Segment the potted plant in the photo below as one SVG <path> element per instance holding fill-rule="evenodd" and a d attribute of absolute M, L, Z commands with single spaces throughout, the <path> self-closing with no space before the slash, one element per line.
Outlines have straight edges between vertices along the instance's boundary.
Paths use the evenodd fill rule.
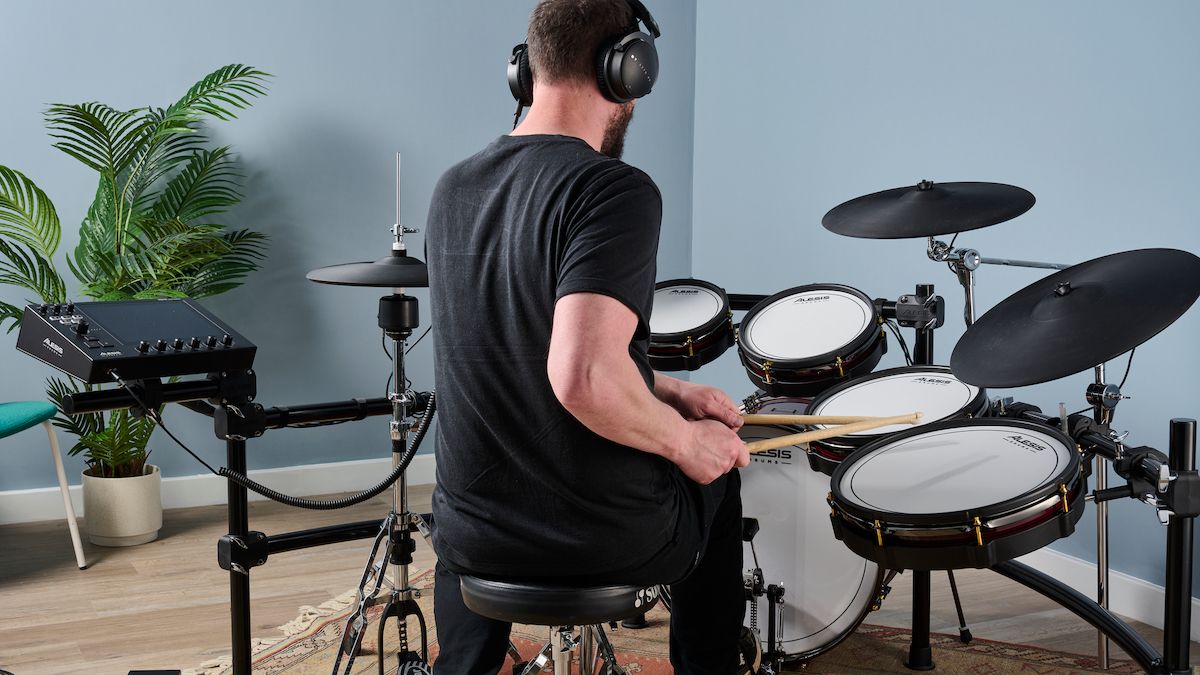
<path fill-rule="evenodd" d="M 235 289 L 263 258 L 266 236 L 251 230 L 231 230 L 211 219 L 240 202 L 241 176 L 228 146 L 209 148 L 200 123 L 206 119 L 229 120 L 265 92 L 267 74 L 248 66 L 236 64 L 217 69 L 192 86 L 183 97 L 166 108 L 147 107 L 124 111 L 97 102 L 51 105 L 44 116 L 55 147 L 99 173 L 96 194 L 80 225 L 78 246 L 65 258 L 83 296 L 100 301 L 209 296 Z M 83 472 L 85 520 L 90 540 L 100 545 L 129 545 L 153 540 L 162 524 L 158 468 L 148 463 L 148 444 L 155 427 L 153 420 L 125 410 L 103 415 L 59 416 L 54 424 L 78 438 L 68 453 L 83 454 L 88 468 Z M 14 285 L 31 294 L 30 302 L 64 303 L 68 292 L 54 260 L 62 229 L 52 201 L 26 175 L 0 164 L 0 284 Z M 47 394 L 58 403 L 69 393 L 95 388 L 50 377 Z M 23 309 L 0 301 L 0 327 L 7 323 L 9 333 L 19 325 Z"/>

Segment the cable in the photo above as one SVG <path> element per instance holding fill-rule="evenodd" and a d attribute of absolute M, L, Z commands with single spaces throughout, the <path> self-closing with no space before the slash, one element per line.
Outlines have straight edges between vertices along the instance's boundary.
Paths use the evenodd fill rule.
<path fill-rule="evenodd" d="M 245 475 L 225 467 L 217 470 L 201 458 L 179 439 L 164 425 L 158 412 L 150 408 L 119 375 L 116 371 L 109 371 L 112 376 L 151 417 L 162 430 L 178 445 L 212 473 L 225 478 L 265 497 L 287 505 L 314 510 L 330 510 L 349 507 L 375 497 L 390 487 L 409 466 L 427 432 L 436 411 L 436 394 L 431 394 L 424 414 L 421 418 L 412 442 L 390 474 L 383 481 L 364 491 L 340 498 L 328 500 L 315 500 L 293 497 L 259 484 Z"/>
<path fill-rule="evenodd" d="M 115 369 L 110 371 L 110 375 L 116 380 L 121 387 L 125 389 L 138 404 L 165 433 L 189 454 L 211 472 L 215 474 L 219 473 L 206 462 L 180 441 L 164 424 L 158 410 L 152 408 L 143 402 L 130 386 L 121 378 Z"/>
<path fill-rule="evenodd" d="M 1125 385 L 1130 372 L 1133 358 L 1136 351 L 1136 346 L 1130 351 L 1125 372 L 1119 385 L 1118 384 L 1118 389 L 1122 389 Z"/>
<path fill-rule="evenodd" d="M 898 327 L 893 320 L 887 319 L 884 323 L 898 340 L 908 366 L 913 365 L 913 360 L 906 342 Z"/>
<path fill-rule="evenodd" d="M 405 352 L 406 355 L 422 341 L 426 335 L 428 335 L 432 328 L 430 325 L 418 338 L 418 339 L 408 346 Z"/>

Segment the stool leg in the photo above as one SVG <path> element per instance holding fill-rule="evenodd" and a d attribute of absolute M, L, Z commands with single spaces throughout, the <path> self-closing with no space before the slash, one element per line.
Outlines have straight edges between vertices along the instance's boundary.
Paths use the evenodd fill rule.
<path fill-rule="evenodd" d="M 82 570 L 87 567 L 83 551 L 76 517 L 70 495 L 56 434 L 51 423 L 47 420 L 42 423 L 48 434 L 53 460 L 60 488 L 63 498 L 67 521 L 78 566 Z"/>
<path fill-rule="evenodd" d="M 552 655 L 554 671 L 556 675 L 568 675 L 570 672 L 570 664 L 572 647 L 563 638 L 570 635 L 564 636 L 565 627 L 550 627 L 550 634 L 551 644 L 553 652 Z"/>

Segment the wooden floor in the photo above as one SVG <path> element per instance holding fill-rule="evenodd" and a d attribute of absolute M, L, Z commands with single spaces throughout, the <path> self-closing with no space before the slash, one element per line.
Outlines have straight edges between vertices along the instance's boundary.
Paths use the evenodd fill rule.
<path fill-rule="evenodd" d="M 76 569 L 64 521 L 0 526 L 0 668 L 21 675 L 52 673 L 124 674 L 131 669 L 187 669 L 229 651 L 228 575 L 216 566 L 215 542 L 225 529 L 224 506 L 166 511 L 159 541 L 127 549 L 105 549 L 84 543 L 91 567 L 84 571 Z M 969 570 L 956 575 L 970 627 L 976 637 L 1042 646 L 1081 653 L 1095 653 L 1095 632 L 1082 621 L 1033 592 L 989 571 Z M 301 605 L 316 605 L 355 586 L 371 542 L 360 541 L 280 554 L 252 572 L 253 634 L 266 635 L 296 616 Z M 382 497 L 352 508 L 330 512 L 302 511 L 263 501 L 251 505 L 251 527 L 269 534 L 383 516 L 388 508 Z M 867 618 L 870 623 L 907 627 L 910 611 L 909 575 L 900 575 L 882 609 Z M 944 573 L 934 575 L 932 626 L 935 631 L 955 634 L 957 624 Z M 410 490 L 415 510 L 428 510 L 429 487 L 421 485 Z M 428 569 L 435 558 L 424 541 L 418 543 L 417 565 Z M 1162 644 L 1157 629 L 1136 625 L 1155 644 Z M 1193 644 L 1193 663 L 1200 663 L 1200 648 Z"/>

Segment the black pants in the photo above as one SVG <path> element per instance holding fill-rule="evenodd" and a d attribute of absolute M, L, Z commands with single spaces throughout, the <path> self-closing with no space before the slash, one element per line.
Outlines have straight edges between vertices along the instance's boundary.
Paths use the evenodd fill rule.
<path fill-rule="evenodd" d="M 670 661 L 679 675 L 735 674 L 738 665 L 737 642 L 743 623 L 745 604 L 742 577 L 742 558 L 740 476 L 736 470 L 707 486 L 700 486 L 680 476 L 685 497 L 675 538 L 653 559 L 628 570 L 615 571 L 612 575 L 580 581 L 580 585 L 615 583 L 645 586 L 670 583 L 672 600 L 670 632 Z M 434 601 L 439 653 L 434 665 L 435 675 L 496 675 L 505 659 L 511 625 L 474 614 L 463 604 L 459 584 L 459 573 L 437 564 Z"/>

